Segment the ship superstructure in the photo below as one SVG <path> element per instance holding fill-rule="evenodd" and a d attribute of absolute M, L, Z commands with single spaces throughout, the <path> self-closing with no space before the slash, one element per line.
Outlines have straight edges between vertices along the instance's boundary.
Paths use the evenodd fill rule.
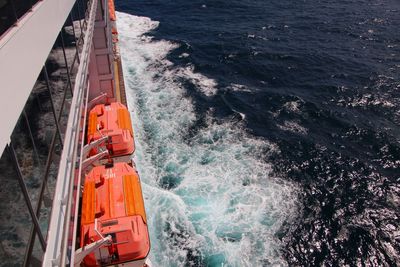
<path fill-rule="evenodd" d="M 0 231 L 6 231 L 9 223 L 11 233 L 13 222 L 17 233 L 14 239 L 21 240 L 22 248 L 13 252 L 15 263 L 25 266 L 37 265 L 48 266 L 107 266 L 119 264 L 123 266 L 145 266 L 150 247 L 146 218 L 139 175 L 132 160 L 135 146 L 132 126 L 125 94 L 113 0 L 48 0 L 25 2 L 14 0 L 0 1 L 0 74 L 2 85 L 0 104 L 2 129 L 0 133 L 0 145 L 3 152 L 0 164 L 4 181 L 11 176 L 5 184 L 22 197 L 15 204 L 23 217 L 29 215 L 29 220 L 18 221 L 18 217 L 11 213 L 3 216 L 9 218 Z M 11 238 L 2 241 L 0 253 L 11 255 L 9 247 L 4 245 L 15 241 Z M 9 192 L 1 191 L 0 195 L 7 201 Z M 22 198 L 26 209 L 20 206 Z"/>

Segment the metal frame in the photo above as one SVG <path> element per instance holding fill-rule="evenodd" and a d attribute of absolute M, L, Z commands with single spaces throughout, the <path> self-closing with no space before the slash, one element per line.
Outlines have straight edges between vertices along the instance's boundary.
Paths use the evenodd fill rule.
<path fill-rule="evenodd" d="M 57 130 L 61 145 L 63 142 L 59 121 L 56 114 L 55 107 L 53 99 L 53 96 L 50 83 L 48 74 L 46 66 L 46 63 L 43 67 L 43 71 L 45 78 L 47 88 L 49 93 L 51 105 L 51 107 L 54 119 L 56 126 L 56 130 Z M 62 106 L 61 109 L 62 111 Z M 69 73 L 68 74 L 69 76 Z"/>
<path fill-rule="evenodd" d="M 30 199 L 28 191 L 24 181 L 23 177 L 18 161 L 15 151 L 13 147 L 12 142 L 6 146 L 6 147 L 11 158 L 14 166 L 17 173 L 17 177 L 26 203 L 33 223 L 36 231 L 38 235 L 41 246 L 43 250 L 46 250 L 46 242 L 43 235 L 42 231 L 41 231 L 37 216 L 34 212 L 31 200 Z"/>
<path fill-rule="evenodd" d="M 65 67 L 67 72 L 67 76 L 68 82 L 70 89 L 72 97 L 73 95 L 73 89 L 70 74 L 70 72 L 66 55 L 65 49 L 65 45 L 63 35 L 61 30 L 58 37 L 59 38 L 62 48 L 64 60 L 65 62 Z"/>
<path fill-rule="evenodd" d="M 73 203 L 74 184 L 76 184 L 76 169 L 79 140 L 84 133 L 85 121 L 82 125 L 82 106 L 86 107 L 87 102 L 88 80 L 88 70 L 89 58 L 94 27 L 97 4 L 97 0 L 92 0 L 90 4 L 89 16 L 81 56 L 81 63 L 78 69 L 74 89 L 74 93 L 71 105 L 71 109 L 68 120 L 67 130 L 65 136 L 64 148 L 61 157 L 59 171 L 57 178 L 57 182 L 51 215 L 47 239 L 48 244 L 43 261 L 43 266 L 63 266 L 71 262 L 68 256 L 69 244 L 68 235 L 70 234 L 71 212 L 72 207 L 77 202 Z M 80 174 L 77 178 L 80 179 Z"/>
<path fill-rule="evenodd" d="M 52 108 L 57 128 L 53 135 L 49 151 L 46 162 L 45 168 L 44 177 L 41 184 L 39 196 L 35 211 L 38 218 L 40 217 L 40 212 L 44 196 L 45 191 L 47 187 L 47 183 L 50 171 L 50 168 L 53 161 L 54 150 L 56 146 L 57 135 L 59 138 L 62 133 L 58 129 L 64 109 L 65 102 L 68 90 L 71 84 L 67 83 L 64 90 L 61 106 L 58 112 L 58 115 L 55 115 L 54 103 L 52 101 Z M 35 242 L 36 236 L 36 231 L 35 227 L 32 227 L 31 230 L 27 248 L 26 251 L 23 266 L 30 266 L 31 258 L 32 253 Z M 69 74 L 72 75 L 76 60 L 77 57 L 79 60 L 79 53 L 78 42 L 75 43 L 76 49 L 74 60 L 71 65 L 71 70 Z M 33 144 L 35 151 L 36 149 L 32 133 L 31 133 L 28 119 L 26 116 L 25 111 L 24 113 L 26 122 L 28 125 L 28 127 Z M 45 77 L 48 89 L 51 93 L 50 85 L 48 77 L 47 69 L 44 69 L 45 73 Z M 73 23 L 72 16 L 68 16 L 72 21 L 72 25 Z M 66 65 L 69 63 L 65 61 Z M 61 137 L 59 141 L 62 141 Z M 63 58 L 66 60 L 66 57 Z M 62 142 L 59 144 L 62 145 Z"/>
<path fill-rule="evenodd" d="M 25 121 L 25 123 L 27 127 L 32 144 L 33 148 L 37 161 L 37 162 L 40 166 L 40 159 L 36 144 L 33 136 L 29 121 L 28 117 L 26 113 L 25 108 L 22 113 Z"/>
<path fill-rule="evenodd" d="M 44 177 L 41 184 L 39 196 L 36 208 L 36 215 L 39 219 L 40 215 L 40 212 L 43 199 L 50 171 L 50 168 L 53 161 L 54 150 L 56 146 L 56 141 L 57 137 L 61 135 L 61 131 L 56 130 L 52 137 L 52 139 L 47 157 L 45 168 Z M 31 230 L 27 248 L 26 252 L 23 266 L 29 266 L 34 244 L 35 243 L 36 231 L 34 227 Z M 56 125 L 59 125 L 64 109 L 64 107 L 69 85 L 67 84 L 64 89 L 63 97 L 60 108 L 57 115 L 54 114 L 56 122 Z M 59 137 L 60 141 L 63 140 Z M 55 105 L 52 103 L 53 107 Z M 60 144 L 62 147 L 62 142 Z"/>
<path fill-rule="evenodd" d="M 60 21 L 60 14 L 66 10 L 70 11 L 65 17 L 70 19 L 75 41 L 76 54 L 70 67 L 68 63 L 63 36 L 59 31 L 58 38 L 62 49 L 68 81 L 65 87 L 60 110 L 56 112 L 48 73 L 45 64 L 42 68 L 50 98 L 51 106 L 56 128 L 53 135 L 44 170 L 44 176 L 41 184 L 39 196 L 35 209 L 32 205 L 14 149 L 11 142 L 6 146 L 17 172 L 17 177 L 33 223 L 23 265 L 29 267 L 36 236 L 44 252 L 42 266 L 66 266 L 75 262 L 75 255 L 81 254 L 75 254 L 76 234 L 78 227 L 78 218 L 81 178 L 94 159 L 80 156 L 86 154 L 88 147 L 84 147 L 85 132 L 88 101 L 89 80 L 88 76 L 90 55 L 94 50 L 92 41 L 95 26 L 104 25 L 109 32 L 111 27 L 106 23 L 108 14 L 107 0 L 87 0 L 85 18 L 83 24 L 79 15 L 79 22 L 81 29 L 81 34 L 77 40 L 73 20 L 71 3 L 77 1 L 78 15 L 81 10 L 79 6 L 81 0 L 43 0 L 25 17 L 17 27 L 5 35 L 4 39 L 0 39 L 0 61 L 0 71 L 4 69 L 3 63 L 10 57 L 4 53 L 10 50 L 10 44 L 17 44 L 15 48 L 21 50 L 21 38 L 30 37 L 25 31 L 44 19 L 43 14 L 50 14 L 49 8 L 52 4 L 57 6 L 57 12 L 51 15 L 49 19 Z M 47 236 L 47 244 L 39 225 L 40 213 L 56 145 L 58 140 L 63 148 L 59 168 Z M 59 124 L 63 113 L 68 91 L 71 91 L 72 99 L 66 130 L 64 137 Z M 40 55 L 33 56 L 34 60 L 29 67 L 30 75 L 36 71 L 34 66 L 47 48 L 50 42 L 49 36 L 54 36 L 52 31 L 42 38 L 47 42 L 40 50 Z M 38 163 L 41 169 L 42 166 L 30 125 L 28 117 L 23 108 L 23 115 Z M 15 112 L 26 93 L 24 88 L 23 93 L 15 96 L 17 100 L 16 107 L 9 112 Z M 75 66 L 75 62 L 79 62 L 74 85 L 71 79 L 71 75 Z M 103 18 L 102 22 L 96 23 L 96 13 L 100 7 Z M 0 137 L 0 146 L 2 146 L 4 133 L 11 135 L 7 132 L 10 125 L 6 124 L 7 129 Z M 108 155 L 108 151 L 103 151 L 94 157 L 100 158 Z M 22 84 L 11 87 L 7 92 L 21 88 Z M 107 37 L 108 48 L 111 52 L 111 38 Z M 82 45 L 81 58 L 79 54 L 81 41 Z M 4 86 L 9 86 L 6 78 Z"/>
<path fill-rule="evenodd" d="M 71 68 L 70 72 L 72 72 L 72 68 L 74 64 L 76 59 L 78 60 L 78 63 L 80 63 L 79 50 L 78 38 L 76 37 L 76 33 L 75 29 L 74 20 L 72 14 L 73 10 L 72 9 L 69 16 L 73 33 L 74 37 L 76 52 Z"/>
<path fill-rule="evenodd" d="M 76 8 L 78 15 L 80 28 L 81 34 L 82 37 L 83 29 L 81 20 L 81 16 L 80 9 L 81 9 L 80 4 L 79 6 L 81 0 L 77 0 L 76 2 L 77 4 Z"/>

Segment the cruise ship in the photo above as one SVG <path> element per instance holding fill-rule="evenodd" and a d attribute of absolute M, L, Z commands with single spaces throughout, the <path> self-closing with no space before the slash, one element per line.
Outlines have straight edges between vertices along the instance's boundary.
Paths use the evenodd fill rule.
<path fill-rule="evenodd" d="M 135 140 L 128 103 L 126 98 L 121 60 L 118 44 L 118 31 L 113 0 L 0 0 L 0 67 L 1 95 L 0 99 L 1 119 L 0 143 L 2 154 L 0 161 L 0 179 L 2 184 L 0 191 L 0 266 L 129 266 L 136 267 L 149 266 L 150 242 L 140 178 L 133 160 L 135 149 Z"/>

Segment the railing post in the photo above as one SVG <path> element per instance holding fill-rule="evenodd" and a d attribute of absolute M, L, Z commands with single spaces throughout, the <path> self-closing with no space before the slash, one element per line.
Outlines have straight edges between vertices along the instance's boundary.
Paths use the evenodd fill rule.
<path fill-rule="evenodd" d="M 73 91 L 71 79 L 70 73 L 68 65 L 68 63 L 65 50 L 65 45 L 62 31 L 60 31 L 59 35 L 60 37 L 62 48 L 64 59 L 66 67 L 67 73 L 67 77 L 70 89 L 71 95 L 72 97 L 73 95 Z"/>
<path fill-rule="evenodd" d="M 28 117 L 26 113 L 25 108 L 22 113 L 27 127 L 32 144 L 35 155 L 37 159 L 37 162 L 40 166 L 40 159 L 36 145 L 32 132 L 29 121 Z"/>
<path fill-rule="evenodd" d="M 80 27 L 81 35 L 81 37 L 83 32 L 82 28 L 81 15 L 80 8 L 81 10 L 80 3 L 81 0 L 77 0 L 77 4 L 76 8 L 77 10 L 79 23 Z"/>
<path fill-rule="evenodd" d="M 61 146 L 63 145 L 63 141 L 61 133 L 61 131 L 57 117 L 54 104 L 51 88 L 48 74 L 47 69 L 45 64 L 43 67 L 43 74 L 44 72 L 47 88 L 49 92 L 51 105 L 54 118 L 56 126 L 56 128 L 58 132 L 60 140 Z"/>
<path fill-rule="evenodd" d="M 76 57 L 78 61 L 78 63 L 80 63 L 79 52 L 78 43 L 78 39 L 77 39 L 75 30 L 74 21 L 72 15 L 72 9 L 69 18 L 70 16 L 70 19 L 71 23 L 74 37 L 75 43 L 76 53 L 74 57 L 74 60 L 72 64 L 70 72 L 71 71 L 72 73 L 72 70 L 75 60 Z"/>

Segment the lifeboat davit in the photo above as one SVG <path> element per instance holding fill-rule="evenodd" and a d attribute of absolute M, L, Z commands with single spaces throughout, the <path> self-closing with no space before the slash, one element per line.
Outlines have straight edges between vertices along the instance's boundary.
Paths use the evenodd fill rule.
<path fill-rule="evenodd" d="M 87 142 L 90 143 L 106 136 L 109 136 L 108 140 L 104 145 L 109 152 L 111 157 L 119 157 L 132 154 L 135 151 L 134 138 L 130 115 L 128 109 L 122 104 L 118 102 L 107 104 L 100 104 L 91 109 L 89 115 L 87 137 Z M 93 148 L 89 155 L 91 156 L 99 152 Z M 128 161 L 122 158 L 121 161 Z"/>
<path fill-rule="evenodd" d="M 119 162 L 121 163 L 114 163 L 113 167 L 99 166 L 95 167 L 86 175 L 82 199 L 81 234 L 81 238 L 80 243 L 81 247 L 88 246 L 92 243 L 97 242 L 101 239 L 108 237 L 110 241 L 92 252 L 84 258 L 83 263 L 86 266 L 102 266 L 107 265 L 130 266 L 145 266 L 145 261 L 150 249 L 150 244 L 140 180 L 136 170 L 127 163 Z"/>

